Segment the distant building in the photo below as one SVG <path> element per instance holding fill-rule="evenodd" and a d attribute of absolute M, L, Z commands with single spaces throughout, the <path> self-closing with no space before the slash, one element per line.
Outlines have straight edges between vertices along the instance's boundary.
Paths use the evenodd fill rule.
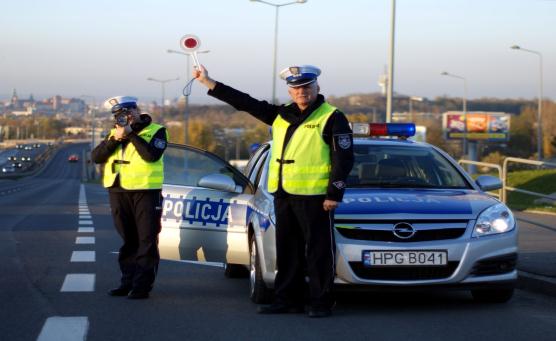
<path fill-rule="evenodd" d="M 4 113 L 20 116 L 25 115 L 54 115 L 58 114 L 73 115 L 84 115 L 87 111 L 87 106 L 84 100 L 77 98 L 64 98 L 59 95 L 40 101 L 36 101 L 31 93 L 29 99 L 23 100 L 18 97 L 16 89 L 14 89 L 11 99 L 3 108 Z"/>

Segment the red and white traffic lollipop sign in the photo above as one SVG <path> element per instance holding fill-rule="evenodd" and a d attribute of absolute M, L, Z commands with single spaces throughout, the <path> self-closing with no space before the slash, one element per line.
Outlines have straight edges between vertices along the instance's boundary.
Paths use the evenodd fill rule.
<path fill-rule="evenodd" d="M 201 67 L 197 57 L 197 53 L 196 53 L 199 48 L 201 44 L 200 39 L 196 36 L 195 35 L 187 34 L 182 37 L 180 41 L 180 47 L 187 53 L 192 55 L 194 60 L 195 66 L 197 68 Z"/>

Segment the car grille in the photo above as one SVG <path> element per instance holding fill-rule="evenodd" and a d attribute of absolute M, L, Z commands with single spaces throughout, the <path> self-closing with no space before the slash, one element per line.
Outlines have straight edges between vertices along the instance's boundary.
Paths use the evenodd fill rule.
<path fill-rule="evenodd" d="M 357 277 L 369 280 L 398 280 L 402 281 L 415 280 L 427 280 L 447 278 L 451 276 L 459 264 L 459 261 L 449 261 L 447 266 L 416 266 L 394 267 L 365 267 L 362 262 L 349 262 L 350 266 Z"/>
<path fill-rule="evenodd" d="M 410 238 L 404 239 L 397 237 L 393 232 L 393 226 L 400 221 L 365 221 L 343 220 L 336 220 L 334 224 L 339 225 L 349 224 L 353 227 L 347 228 L 336 227 L 337 231 L 344 237 L 349 239 L 388 242 L 417 242 L 441 240 L 456 239 L 464 235 L 467 225 L 467 221 L 457 220 L 459 221 L 403 221 L 413 225 L 416 230 L 415 234 Z"/>

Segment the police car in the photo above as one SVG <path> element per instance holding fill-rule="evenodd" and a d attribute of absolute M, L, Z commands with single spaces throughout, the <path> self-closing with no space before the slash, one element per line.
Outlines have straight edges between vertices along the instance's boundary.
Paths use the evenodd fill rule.
<path fill-rule="evenodd" d="M 454 287 L 470 291 L 477 301 L 505 302 L 512 297 L 517 274 L 516 268 L 518 227 L 512 212 L 500 201 L 486 192 L 502 188 L 502 182 L 496 177 L 480 176 L 474 180 L 447 154 L 435 146 L 411 141 L 407 137 L 415 134 L 414 124 L 353 124 L 354 133 L 375 136 L 389 135 L 388 138 L 370 137 L 354 139 L 355 164 L 348 178 L 344 199 L 335 213 L 336 269 L 335 282 L 338 288 L 405 288 Z M 250 159 L 243 174 L 215 155 L 189 146 L 170 145 L 165 154 L 165 182 L 163 188 L 164 197 L 160 249 L 162 258 L 186 261 L 225 263 L 225 275 L 233 277 L 248 273 L 250 298 L 258 304 L 270 300 L 276 271 L 275 220 L 272 195 L 266 191 L 270 142 L 260 146 Z"/>

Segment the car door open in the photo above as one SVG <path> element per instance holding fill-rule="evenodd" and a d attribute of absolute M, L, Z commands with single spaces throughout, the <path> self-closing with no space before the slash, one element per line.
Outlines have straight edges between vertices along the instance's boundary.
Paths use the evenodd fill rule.
<path fill-rule="evenodd" d="M 188 146 L 169 144 L 164 156 L 165 177 L 162 192 L 164 197 L 161 222 L 162 228 L 159 238 L 159 247 L 162 259 L 243 264 L 249 264 L 249 255 L 247 231 L 247 223 L 251 211 L 249 203 L 253 196 L 253 185 L 239 171 L 217 156 L 206 151 Z"/>

